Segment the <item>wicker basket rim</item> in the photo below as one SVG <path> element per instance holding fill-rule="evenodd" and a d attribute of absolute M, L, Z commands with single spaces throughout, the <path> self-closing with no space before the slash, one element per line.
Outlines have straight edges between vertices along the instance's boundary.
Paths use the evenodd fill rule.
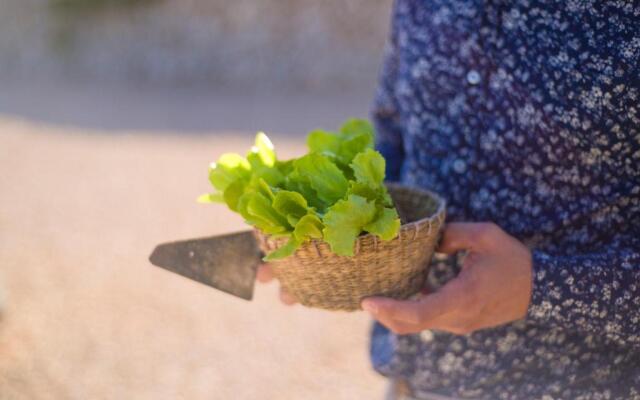
<path fill-rule="evenodd" d="M 411 190 L 417 192 L 421 192 L 427 195 L 432 198 L 438 203 L 438 207 L 431 215 L 427 217 L 421 218 L 417 220 L 405 223 L 401 225 L 401 230 L 406 227 L 408 228 L 420 224 L 433 221 L 441 216 L 445 212 L 446 206 L 446 202 L 441 196 L 436 193 L 426 189 L 419 188 L 414 186 L 406 185 L 395 183 L 385 183 L 389 187 L 402 188 Z M 364 236 L 372 235 L 368 233 Z"/>

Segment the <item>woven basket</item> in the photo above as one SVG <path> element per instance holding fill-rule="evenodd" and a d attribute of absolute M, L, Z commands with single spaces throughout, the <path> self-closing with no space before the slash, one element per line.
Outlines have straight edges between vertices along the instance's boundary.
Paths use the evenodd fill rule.
<path fill-rule="evenodd" d="M 425 190 L 394 184 L 388 184 L 389 191 L 403 222 L 398 236 L 390 241 L 382 241 L 376 236 L 369 234 L 360 236 L 356 242 L 353 257 L 339 256 L 332 253 L 328 244 L 320 240 L 310 241 L 299 248 L 294 255 L 285 259 L 269 262 L 282 287 L 291 294 L 303 305 L 331 310 L 355 311 L 361 309 L 360 303 L 363 298 L 376 295 L 400 299 L 406 299 L 420 291 L 424 285 L 430 262 L 441 233 L 445 218 L 445 202 L 438 196 Z M 255 234 L 262 251 L 268 253 L 286 243 L 287 238 L 274 238 L 256 230 Z"/>

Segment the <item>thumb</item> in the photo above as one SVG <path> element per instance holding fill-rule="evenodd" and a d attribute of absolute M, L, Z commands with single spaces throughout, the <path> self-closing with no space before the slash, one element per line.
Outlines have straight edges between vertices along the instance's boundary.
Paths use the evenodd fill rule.
<path fill-rule="evenodd" d="M 445 226 L 442 240 L 439 247 L 438 251 L 443 253 L 450 254 L 465 250 L 470 251 L 479 251 L 486 247 L 490 242 L 491 237 L 495 234 L 494 230 L 499 229 L 495 224 L 489 223 L 450 223 Z"/>

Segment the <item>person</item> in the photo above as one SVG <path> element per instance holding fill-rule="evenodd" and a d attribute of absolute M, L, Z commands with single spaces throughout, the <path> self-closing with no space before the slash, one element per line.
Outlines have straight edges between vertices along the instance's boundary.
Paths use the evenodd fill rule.
<path fill-rule="evenodd" d="M 373 328 L 370 348 L 374 369 L 393 380 L 396 399 L 464 398 L 483 399 L 640 399 L 640 3 L 631 1 L 525 0 L 397 0 L 394 4 L 391 36 L 373 109 L 378 149 L 387 159 L 387 179 L 436 191 L 448 201 L 448 222 L 439 251 L 447 253 L 468 251 L 460 268 L 433 267 L 434 283 L 442 285 L 416 300 L 365 299 L 361 305 L 378 321 Z M 259 279 L 269 280 L 270 269 L 263 265 Z M 282 293 L 284 303 L 296 301 Z"/>

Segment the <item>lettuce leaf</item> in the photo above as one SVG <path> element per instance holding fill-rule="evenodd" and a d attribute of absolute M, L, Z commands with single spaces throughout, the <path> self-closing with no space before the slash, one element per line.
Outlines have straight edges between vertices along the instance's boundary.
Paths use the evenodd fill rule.
<path fill-rule="evenodd" d="M 251 167 L 246 158 L 234 153 L 226 153 L 221 156 L 218 161 L 210 165 L 209 176 L 209 180 L 214 188 L 222 192 L 232 183 L 238 180 L 248 180 L 251 175 L 250 171 Z"/>
<path fill-rule="evenodd" d="M 238 211 L 237 207 L 240 197 L 245 193 L 246 182 L 243 180 L 236 180 L 227 187 L 223 193 L 222 197 L 224 201 L 230 209 L 234 211 Z"/>
<path fill-rule="evenodd" d="M 204 203 L 202 204 L 211 203 L 223 203 L 225 202 L 222 194 L 220 193 L 206 193 L 197 197 L 196 201 L 199 203 Z"/>
<path fill-rule="evenodd" d="M 342 140 L 339 134 L 318 129 L 309 133 L 307 137 L 307 144 L 309 151 L 331 157 L 336 158 L 340 152 L 340 148 Z"/>
<path fill-rule="evenodd" d="M 287 220 L 292 226 L 296 226 L 299 220 L 305 216 L 310 210 L 306 200 L 300 193 L 284 190 L 282 190 L 277 192 L 273 201 L 273 206 L 276 211 L 287 218 Z"/>
<path fill-rule="evenodd" d="M 320 199 L 317 193 L 311 185 L 309 179 L 299 174 L 297 170 L 293 169 L 291 173 L 285 178 L 284 189 L 300 193 L 312 207 L 323 211 L 330 205 Z"/>
<path fill-rule="evenodd" d="M 357 154 L 370 148 L 373 148 L 374 140 L 374 131 L 373 127 L 368 121 L 355 119 L 350 119 L 344 123 L 340 129 L 342 140 L 339 156 L 342 162 L 348 165 L 354 158 Z"/>
<path fill-rule="evenodd" d="M 371 124 L 366 120 L 349 119 L 336 132 L 313 130 L 307 137 L 308 154 L 291 160 L 278 160 L 273 144 L 265 134 L 260 132 L 256 135 L 254 144 L 245 157 L 234 153 L 223 154 L 209 169 L 209 180 L 215 191 L 198 197 L 199 203 L 224 202 L 232 210 L 242 215 L 246 222 L 267 234 L 288 238 L 288 242 L 264 258 L 274 260 L 292 255 L 301 245 L 310 240 L 325 240 L 335 254 L 353 256 L 354 241 L 365 231 L 378 236 L 383 240 L 390 240 L 396 236 L 400 228 L 400 220 L 384 183 L 385 161 L 382 155 L 373 149 L 374 131 Z"/>
<path fill-rule="evenodd" d="M 302 245 L 292 237 L 291 237 L 288 242 L 283 245 L 282 246 L 263 257 L 263 261 L 267 261 L 267 262 L 285 258 L 294 254 L 296 250 Z"/>
<path fill-rule="evenodd" d="M 266 135 L 260 131 L 256 136 L 254 145 L 248 153 L 246 159 L 250 166 L 252 176 L 256 176 L 262 178 L 272 186 L 277 186 L 284 180 L 285 176 L 276 165 L 276 156 L 273 145 Z"/>
<path fill-rule="evenodd" d="M 376 208 L 375 203 L 357 195 L 350 195 L 344 200 L 340 200 L 330 207 L 323 219 L 325 226 L 323 232 L 324 240 L 330 245 L 331 249 L 335 254 L 347 256 L 352 256 L 354 244 L 356 239 L 362 231 L 364 227 L 372 222 L 376 215 Z"/>
<path fill-rule="evenodd" d="M 254 145 L 251 150 L 251 153 L 257 154 L 261 161 L 263 165 L 270 167 L 274 166 L 276 162 L 276 156 L 272 142 L 264 132 L 259 132 L 256 136 Z"/>
<path fill-rule="evenodd" d="M 307 138 L 307 143 L 310 153 L 318 153 L 330 158 L 340 167 L 344 167 L 348 166 L 357 154 L 369 148 L 373 148 L 374 138 L 374 130 L 371 124 L 367 121 L 355 119 L 350 119 L 343 124 L 338 133 L 320 130 L 315 130 L 310 133 Z"/>
<path fill-rule="evenodd" d="M 323 224 L 319 217 L 313 214 L 307 214 L 300 219 L 296 225 L 292 235 L 287 243 L 267 255 L 262 259 L 265 261 L 271 261 L 287 257 L 294 254 L 297 249 L 304 243 L 309 240 L 322 238 L 323 234 L 322 235 Z"/>
<path fill-rule="evenodd" d="M 385 160 L 380 153 L 372 149 L 367 149 L 362 152 L 358 153 L 353 159 L 351 166 L 354 172 L 354 175 L 357 182 L 365 184 L 373 188 L 381 186 L 385 176 Z"/>
<path fill-rule="evenodd" d="M 296 225 L 294 230 L 293 235 L 298 241 L 303 242 L 309 239 L 318 239 L 324 237 L 322 232 L 324 225 L 318 216 L 314 214 L 308 214 L 303 216 Z"/>
<path fill-rule="evenodd" d="M 303 156 L 294 162 L 294 169 L 300 177 L 306 180 L 315 191 L 318 198 L 324 203 L 329 205 L 333 204 L 344 196 L 348 188 L 348 181 L 340 169 L 327 157 L 315 153 Z"/>
<path fill-rule="evenodd" d="M 289 233 L 293 230 L 287 219 L 280 214 L 273 208 L 271 200 L 258 191 L 250 191 L 243 194 L 238 201 L 237 210 L 244 218 L 246 222 L 257 227 L 265 233 L 277 235 L 282 234 Z"/>
<path fill-rule="evenodd" d="M 395 208 L 385 208 L 380 209 L 377 214 L 376 219 L 364 226 L 363 230 L 372 234 L 375 234 L 383 240 L 390 240 L 396 237 L 399 231 L 401 225 L 401 221 Z"/>

